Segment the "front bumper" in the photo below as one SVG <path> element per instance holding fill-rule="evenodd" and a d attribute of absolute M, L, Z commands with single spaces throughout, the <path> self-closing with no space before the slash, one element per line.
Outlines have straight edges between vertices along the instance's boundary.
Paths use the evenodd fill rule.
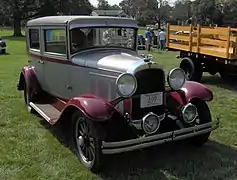
<path fill-rule="evenodd" d="M 178 130 L 164 133 L 151 136 L 143 137 L 142 137 L 135 139 L 128 140 L 117 142 L 102 142 L 102 153 L 105 154 L 114 154 L 131 151 L 139 149 L 141 149 L 165 143 L 184 139 L 203 134 L 210 132 L 218 128 L 220 123 L 219 119 L 216 120 L 212 122 L 194 126 L 194 127 L 185 128 Z"/>

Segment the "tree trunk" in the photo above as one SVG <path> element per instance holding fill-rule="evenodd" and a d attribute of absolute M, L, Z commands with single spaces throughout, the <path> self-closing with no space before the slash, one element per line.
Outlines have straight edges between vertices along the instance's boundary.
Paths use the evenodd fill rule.
<path fill-rule="evenodd" d="M 14 32 L 13 36 L 22 36 L 21 29 L 21 18 L 18 14 L 17 12 L 14 16 L 13 23 L 14 21 Z"/>

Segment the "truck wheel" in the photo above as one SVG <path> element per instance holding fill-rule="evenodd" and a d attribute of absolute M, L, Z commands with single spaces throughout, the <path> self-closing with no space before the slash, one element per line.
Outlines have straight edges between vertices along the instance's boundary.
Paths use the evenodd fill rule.
<path fill-rule="evenodd" d="M 203 73 L 202 69 L 201 62 L 198 61 L 198 59 L 195 59 L 193 60 L 187 57 L 186 57 L 184 58 L 183 58 L 180 64 L 180 68 L 183 69 L 186 75 L 186 79 L 190 81 L 195 81 L 199 82 L 201 80 Z"/>
<path fill-rule="evenodd" d="M 211 122 L 212 120 L 210 111 L 208 106 L 206 102 L 201 100 L 197 100 L 199 101 L 195 101 L 193 104 L 196 106 L 198 114 L 198 117 L 196 121 L 196 125 L 198 125 Z M 208 140 L 209 136 L 210 136 L 211 132 L 209 132 L 204 134 L 196 136 L 193 137 L 188 139 L 188 142 L 195 146 L 200 147 L 204 145 Z"/>
<path fill-rule="evenodd" d="M 224 70 L 220 70 L 219 72 L 220 76 L 224 81 L 228 83 L 231 83 L 237 80 L 235 80 L 236 78 L 237 77 L 228 73 Z"/>
<path fill-rule="evenodd" d="M 102 154 L 101 147 L 101 141 L 96 134 L 97 134 L 97 130 L 93 122 L 89 120 L 79 112 L 77 112 L 73 115 L 72 120 L 72 129 L 73 145 L 75 152 L 76 155 L 79 159 L 83 166 L 93 172 L 97 172 L 99 169 L 101 165 Z"/>

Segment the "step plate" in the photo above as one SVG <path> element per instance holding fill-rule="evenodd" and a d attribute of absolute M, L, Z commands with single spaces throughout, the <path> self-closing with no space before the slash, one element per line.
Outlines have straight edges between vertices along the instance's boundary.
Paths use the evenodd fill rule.
<path fill-rule="evenodd" d="M 52 121 L 56 120 L 58 119 L 60 115 L 60 111 L 59 111 L 50 104 L 39 104 L 30 102 L 30 106 L 37 112 L 47 121 L 50 123 L 54 123 Z"/>

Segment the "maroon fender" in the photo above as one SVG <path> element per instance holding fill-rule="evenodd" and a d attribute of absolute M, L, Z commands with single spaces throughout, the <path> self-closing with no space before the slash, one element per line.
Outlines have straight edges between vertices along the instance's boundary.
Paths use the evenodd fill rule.
<path fill-rule="evenodd" d="M 24 90 L 24 83 L 26 82 L 27 85 L 32 88 L 33 92 L 40 92 L 41 90 L 41 89 L 36 76 L 35 74 L 34 67 L 32 66 L 26 66 L 22 68 L 22 73 L 21 71 L 19 82 L 17 86 L 18 90 Z"/>
<path fill-rule="evenodd" d="M 213 95 L 212 91 L 208 89 L 208 88 L 201 84 L 193 81 L 187 81 L 183 87 L 179 91 L 175 91 L 167 92 L 166 97 L 166 104 L 167 108 L 170 112 L 175 113 L 177 109 L 178 110 L 183 106 L 188 103 L 194 99 L 200 99 L 206 101 L 210 101 L 213 99 Z"/>
<path fill-rule="evenodd" d="M 206 101 L 212 101 L 213 99 L 213 95 L 212 91 L 202 84 L 197 82 L 191 81 L 187 81 L 181 89 L 183 92 L 184 90 L 186 102 L 190 102 L 192 99 L 196 98 Z"/>
<path fill-rule="evenodd" d="M 96 96 L 92 95 L 81 95 L 83 96 L 73 98 L 68 101 L 66 106 L 64 110 L 65 111 L 68 107 L 72 107 L 73 106 L 80 110 L 84 115 L 92 120 L 97 121 L 104 121 L 109 120 L 114 113 L 118 111 L 108 102 Z"/>

